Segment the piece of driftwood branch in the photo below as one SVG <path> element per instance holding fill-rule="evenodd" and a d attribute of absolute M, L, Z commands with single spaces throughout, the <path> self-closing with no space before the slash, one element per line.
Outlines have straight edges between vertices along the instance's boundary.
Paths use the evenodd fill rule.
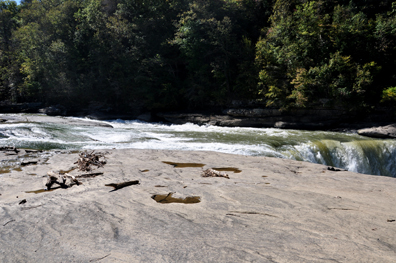
<path fill-rule="evenodd" d="M 103 173 L 101 172 L 97 173 L 88 173 L 74 176 L 76 177 L 74 178 L 93 178 L 100 175 L 103 175 Z"/>
<path fill-rule="evenodd" d="M 105 154 L 99 153 L 95 153 L 94 151 L 90 152 L 85 151 L 79 154 L 79 159 L 73 164 L 77 164 L 79 170 L 82 171 L 88 172 L 92 170 L 92 166 L 97 166 L 97 168 L 103 167 L 106 163 L 106 160 L 101 160 L 100 161 L 100 157 L 105 159 Z"/>
<path fill-rule="evenodd" d="M 110 253 L 100 258 L 90 260 L 89 262 L 94 262 L 99 261 L 109 256 L 110 254 Z"/>
<path fill-rule="evenodd" d="M 19 151 L 16 147 L 12 146 L 2 146 L 1 148 L 0 146 L 0 151 L 12 151 L 16 153 L 20 152 Z"/>
<path fill-rule="evenodd" d="M 47 172 L 47 180 L 46 184 L 47 190 L 50 190 L 53 184 L 57 184 L 63 188 L 67 188 L 70 187 L 75 184 L 79 185 L 80 184 L 76 178 L 75 176 L 68 174 L 62 174 L 56 173 L 52 171 L 48 171 L 50 172 Z"/>
<path fill-rule="evenodd" d="M 17 220 L 12 219 L 14 220 L 11 220 L 7 222 L 4 224 L 2 225 L 5 226 L 10 223 L 15 221 Z"/>
<path fill-rule="evenodd" d="M 337 171 L 335 172 L 340 171 L 347 171 L 347 170 L 335 168 L 336 167 L 328 167 L 327 170 L 333 171 Z"/>
<path fill-rule="evenodd" d="M 204 170 L 201 174 L 202 177 L 223 177 L 229 179 L 230 179 L 228 174 L 212 169 L 209 168 L 209 169 Z"/>
<path fill-rule="evenodd" d="M 139 180 L 133 180 L 135 181 L 130 181 L 121 183 L 117 183 L 105 184 L 105 186 L 109 186 L 114 188 L 115 189 L 111 191 L 115 191 L 118 190 L 127 186 L 139 184 Z"/>

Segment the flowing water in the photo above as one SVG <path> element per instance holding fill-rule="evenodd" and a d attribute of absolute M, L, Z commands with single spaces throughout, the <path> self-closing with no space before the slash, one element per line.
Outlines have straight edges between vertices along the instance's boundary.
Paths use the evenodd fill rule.
<path fill-rule="evenodd" d="M 0 146 L 14 146 L 18 148 L 25 148 L 45 150 L 56 149 L 68 149 L 72 150 L 126 148 L 213 151 L 236 154 L 275 157 L 305 161 L 333 166 L 361 173 L 390 176 L 396 176 L 396 140 L 374 139 L 360 136 L 355 133 L 346 133 L 318 131 L 284 130 L 272 128 L 235 128 L 211 126 L 199 126 L 194 124 L 174 125 L 136 121 L 111 120 L 106 122 L 115 128 L 76 126 L 45 123 L 20 123 L 0 124 Z"/>

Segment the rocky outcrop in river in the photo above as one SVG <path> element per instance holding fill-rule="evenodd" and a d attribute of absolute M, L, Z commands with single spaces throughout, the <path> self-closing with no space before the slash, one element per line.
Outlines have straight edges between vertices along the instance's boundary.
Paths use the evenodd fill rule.
<path fill-rule="evenodd" d="M 192 123 L 203 125 L 207 124 L 212 125 L 232 127 L 271 127 L 287 129 L 303 129 L 314 130 L 336 128 L 357 128 L 368 127 L 388 123 L 394 116 L 386 111 L 379 111 L 370 115 L 360 116 L 357 114 L 352 114 L 344 110 L 336 109 L 298 109 L 287 111 L 281 111 L 278 109 L 258 108 L 252 109 L 228 109 L 219 114 L 185 113 L 160 113 L 156 116 L 166 121 L 177 124 Z"/>
<path fill-rule="evenodd" d="M 223 110 L 216 109 L 212 109 L 206 112 L 160 112 L 158 113 L 146 111 L 141 105 L 132 105 L 128 110 L 120 112 L 104 105 L 94 106 L 88 105 L 86 109 L 69 109 L 61 105 L 59 105 L 42 108 L 42 104 L 38 103 L 25 103 L 23 104 L 0 104 L 0 113 L 33 113 L 37 112 L 52 116 L 64 116 L 68 115 L 88 118 L 98 120 L 123 119 L 137 119 L 148 122 L 157 121 L 163 121 L 175 124 L 179 124 L 192 123 L 200 125 L 212 125 L 230 127 L 248 127 L 293 129 L 320 130 L 343 128 L 350 129 L 359 129 L 376 126 L 383 126 L 396 122 L 395 114 L 390 109 L 377 109 L 373 112 L 369 114 L 361 113 L 352 113 L 341 108 L 337 109 L 322 108 L 310 109 L 293 109 L 285 112 L 275 108 L 265 108 L 260 105 L 251 105 L 244 108 L 247 105 L 235 105 L 235 108 L 231 108 Z"/>
<path fill-rule="evenodd" d="M 358 130 L 358 134 L 364 136 L 372 137 L 377 138 L 396 138 L 396 123 L 393 124 L 385 126 L 368 128 Z"/>

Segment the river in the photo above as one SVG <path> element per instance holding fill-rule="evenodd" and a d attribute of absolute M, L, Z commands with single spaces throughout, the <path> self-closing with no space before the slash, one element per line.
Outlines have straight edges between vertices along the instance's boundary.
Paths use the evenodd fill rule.
<path fill-rule="evenodd" d="M 111 120 L 102 122 L 111 125 L 115 128 L 81 126 L 47 123 L 10 123 L 0 124 L 0 146 L 14 146 L 18 148 L 24 148 L 45 150 L 58 149 L 80 150 L 87 149 L 110 149 L 114 148 L 159 149 L 206 151 L 214 151 L 235 154 L 284 158 L 323 164 L 341 168 L 356 172 L 377 175 L 396 176 L 396 140 L 388 139 L 376 139 L 360 136 L 354 132 L 345 133 L 321 131 L 284 130 L 272 128 L 235 128 L 212 126 L 201 126 L 193 124 L 173 125 L 136 121 Z"/>

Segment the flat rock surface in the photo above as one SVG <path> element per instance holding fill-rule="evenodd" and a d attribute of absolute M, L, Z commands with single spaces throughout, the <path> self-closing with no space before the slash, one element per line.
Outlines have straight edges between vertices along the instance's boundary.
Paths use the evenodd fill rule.
<path fill-rule="evenodd" d="M 57 153 L 47 158 L 45 163 L 24 166 L 21 171 L 0 174 L 0 262 L 229 262 L 396 262 L 396 183 L 395 178 L 359 174 L 345 171 L 329 171 L 327 166 L 274 158 L 241 156 L 211 152 L 197 152 L 142 150 L 110 150 L 104 167 L 91 172 L 104 174 L 78 179 L 82 184 L 66 189 L 43 191 L 47 171 L 66 171 L 76 176 L 83 174 L 73 168 L 79 156 L 75 153 Z M 201 177 L 202 170 L 209 168 L 233 168 L 226 172 L 230 178 L 216 177 Z M 180 200 L 199 199 L 200 203 L 164 203 L 154 200 L 162 201 L 169 195 Z M 105 185 L 127 182 L 136 180 L 141 184 L 131 184 L 117 190 Z"/>
<path fill-rule="evenodd" d="M 377 127 L 367 128 L 358 130 L 358 134 L 364 136 L 372 137 L 377 138 L 396 138 L 396 123 L 390 125 Z"/>
<path fill-rule="evenodd" d="M 112 126 L 108 124 L 91 120 L 85 119 L 80 119 L 64 117 L 56 116 L 51 116 L 35 114 L 0 114 L 0 123 L 13 123 L 26 122 L 49 123 L 53 123 L 69 125 L 89 126 L 106 127 L 112 128 Z"/>

